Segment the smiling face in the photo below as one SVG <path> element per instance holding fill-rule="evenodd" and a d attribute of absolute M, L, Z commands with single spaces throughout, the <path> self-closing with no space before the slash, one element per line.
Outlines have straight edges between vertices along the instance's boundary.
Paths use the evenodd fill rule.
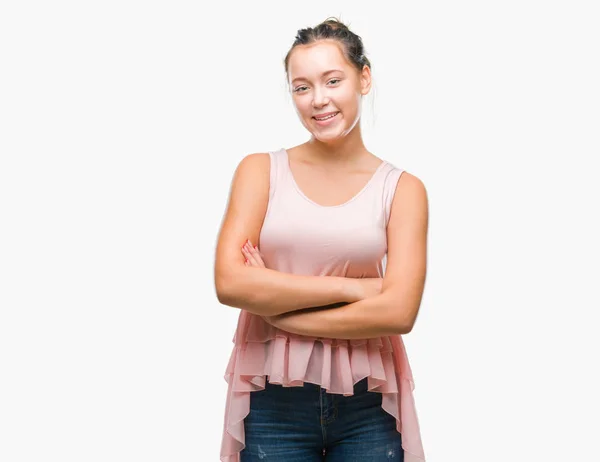
<path fill-rule="evenodd" d="M 294 48 L 290 56 L 288 68 L 288 78 L 296 111 L 304 127 L 317 139 L 324 142 L 331 141 L 345 136 L 355 127 L 360 119 L 362 103 L 362 96 L 369 92 L 371 84 L 371 76 L 369 66 L 364 66 L 361 73 L 343 56 L 340 43 L 330 40 L 322 40 L 308 45 L 300 45 Z M 335 113 L 334 117 L 322 121 L 316 120 L 329 113 Z"/>

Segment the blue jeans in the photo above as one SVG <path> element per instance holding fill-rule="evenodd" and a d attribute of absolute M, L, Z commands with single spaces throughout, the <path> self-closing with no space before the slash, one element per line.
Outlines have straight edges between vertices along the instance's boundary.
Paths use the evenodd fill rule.
<path fill-rule="evenodd" d="M 404 462 L 401 435 L 396 429 L 396 419 L 381 408 L 382 397 L 380 393 L 367 391 L 367 378 L 354 385 L 354 395 L 348 396 L 328 393 L 318 385 L 307 383 L 300 387 L 285 387 L 266 381 L 265 389 L 250 393 L 250 412 L 244 422 L 246 447 L 240 453 L 240 462 Z"/>

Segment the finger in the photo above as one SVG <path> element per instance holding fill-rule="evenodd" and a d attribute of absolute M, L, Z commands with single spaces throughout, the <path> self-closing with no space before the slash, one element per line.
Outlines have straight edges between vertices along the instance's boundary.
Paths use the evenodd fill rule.
<path fill-rule="evenodd" d="M 243 248 L 244 256 L 250 260 L 253 266 L 260 267 L 265 267 L 264 263 L 257 248 L 252 245 L 250 241 L 247 241 Z"/>
<path fill-rule="evenodd" d="M 260 264 L 257 259 L 255 255 L 247 249 L 243 247 L 242 251 L 245 257 L 249 262 L 251 266 L 260 267 Z"/>
<path fill-rule="evenodd" d="M 251 253 L 253 254 L 256 260 L 257 260 L 261 267 L 265 267 L 265 265 L 260 252 L 258 248 L 256 247 L 255 246 Z"/>
<path fill-rule="evenodd" d="M 251 253 L 252 249 L 254 248 L 250 241 L 248 241 L 250 240 L 246 241 L 242 247 L 243 251 L 244 250 L 244 248 L 247 253 Z"/>
<path fill-rule="evenodd" d="M 245 258 L 250 261 L 250 266 L 259 267 L 266 267 L 258 249 L 258 247 L 254 246 L 250 240 L 248 239 L 242 247 L 242 252 Z"/>
<path fill-rule="evenodd" d="M 265 267 L 265 265 L 261 255 L 260 256 L 260 252 L 257 247 L 253 247 L 250 251 L 251 254 L 256 261 L 260 267 Z"/>

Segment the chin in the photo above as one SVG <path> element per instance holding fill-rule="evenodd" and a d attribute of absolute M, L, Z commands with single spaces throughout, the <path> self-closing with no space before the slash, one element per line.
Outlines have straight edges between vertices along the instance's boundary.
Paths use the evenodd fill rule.
<path fill-rule="evenodd" d="M 340 133 L 337 133 L 329 135 L 326 135 L 311 133 L 313 138 L 325 144 L 332 143 L 345 137 L 343 132 Z"/>
<path fill-rule="evenodd" d="M 304 124 L 305 128 L 317 139 L 328 139 L 337 138 L 341 136 L 346 132 L 348 128 L 343 122 L 343 120 L 338 122 L 335 127 L 321 127 L 317 126 L 311 118 L 308 124 Z"/>

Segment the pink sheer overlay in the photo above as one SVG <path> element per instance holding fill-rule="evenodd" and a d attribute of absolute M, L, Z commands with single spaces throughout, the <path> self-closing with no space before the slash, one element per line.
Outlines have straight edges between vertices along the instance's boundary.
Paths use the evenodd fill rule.
<path fill-rule="evenodd" d="M 242 310 L 234 339 L 234 345 L 226 371 L 225 378 L 228 384 L 224 429 L 221 451 L 221 462 L 239 462 L 239 453 L 244 447 L 244 419 L 250 411 L 250 392 L 264 389 L 267 375 L 270 382 L 290 386 L 301 386 L 306 382 L 320 385 L 329 392 L 349 396 L 353 394 L 353 385 L 368 376 L 368 390 L 382 393 L 382 408 L 397 420 L 397 429 L 402 435 L 405 462 L 424 462 L 425 460 L 413 395 L 414 383 L 403 341 L 401 335 L 360 340 L 346 340 L 308 337 L 286 332 L 272 326 L 257 316 Z"/>

